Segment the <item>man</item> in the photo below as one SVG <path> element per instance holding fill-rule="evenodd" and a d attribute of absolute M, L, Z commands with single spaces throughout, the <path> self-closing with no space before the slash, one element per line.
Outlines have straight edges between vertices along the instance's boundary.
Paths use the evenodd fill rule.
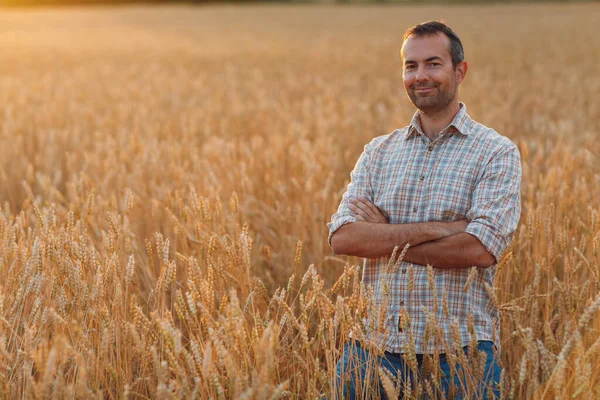
<path fill-rule="evenodd" d="M 404 36 L 402 51 L 404 88 L 417 110 L 409 126 L 372 140 L 365 148 L 351 174 L 351 181 L 338 209 L 329 224 L 329 242 L 335 253 L 364 257 L 363 284 L 372 288 L 376 304 L 385 308 L 387 334 L 382 338 L 373 334 L 371 340 L 387 351 L 376 361 L 394 377 L 406 370 L 404 353 L 415 352 L 419 368 L 431 354 L 439 362 L 441 393 L 448 395 L 453 383 L 458 385 L 457 391 L 449 394 L 466 397 L 474 394 L 466 390 L 465 375 L 451 373 L 452 348 L 469 352 L 469 344 L 474 345 L 486 356 L 484 377 L 474 384 L 486 395 L 497 394 L 501 371 L 494 355 L 499 349 L 499 317 L 497 308 L 490 295 L 497 263 L 511 240 L 520 218 L 520 192 L 521 168 L 519 150 L 510 140 L 470 118 L 463 103 L 458 101 L 458 88 L 465 78 L 468 68 L 460 39 L 448 26 L 440 22 L 432 21 L 411 27 Z M 338 364 L 339 384 L 344 386 L 344 393 L 354 398 L 359 384 L 373 380 L 364 375 L 366 370 L 349 366 L 349 360 L 368 357 L 369 349 L 353 340 L 347 346 Z M 385 270 L 396 245 L 401 251 L 408 244 L 409 248 L 393 273 Z"/>

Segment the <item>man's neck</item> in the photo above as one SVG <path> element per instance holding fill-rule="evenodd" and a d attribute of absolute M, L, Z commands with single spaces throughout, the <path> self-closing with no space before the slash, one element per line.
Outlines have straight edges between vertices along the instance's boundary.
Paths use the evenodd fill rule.
<path fill-rule="evenodd" d="M 439 111 L 426 113 L 420 110 L 419 114 L 421 126 L 423 133 L 431 139 L 434 140 L 439 136 L 440 132 L 450 124 L 460 109 L 460 105 L 458 102 L 454 102 L 446 108 Z"/>

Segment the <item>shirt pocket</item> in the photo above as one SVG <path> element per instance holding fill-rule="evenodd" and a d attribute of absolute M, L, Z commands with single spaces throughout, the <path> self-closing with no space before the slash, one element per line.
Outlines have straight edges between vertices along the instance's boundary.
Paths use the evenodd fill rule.
<path fill-rule="evenodd" d="M 428 194 L 428 204 L 430 208 L 430 215 L 434 215 L 434 220 L 441 221 L 452 221 L 466 218 L 467 213 L 471 207 L 471 198 L 475 185 L 476 175 L 474 171 L 456 168 L 451 168 L 444 171 L 438 171 L 435 175 L 431 177 L 431 183 Z"/>

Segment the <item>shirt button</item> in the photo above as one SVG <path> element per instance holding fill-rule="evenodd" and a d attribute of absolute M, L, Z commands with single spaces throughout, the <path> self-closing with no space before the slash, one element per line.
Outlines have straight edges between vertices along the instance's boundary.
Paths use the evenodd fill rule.
<path fill-rule="evenodd" d="M 404 301 L 401 301 L 400 304 L 400 306 L 404 306 L 405 302 L 404 304 Z"/>
<path fill-rule="evenodd" d="M 416 213 L 418 209 L 416 206 L 413 208 L 413 212 L 415 212 Z"/>
<path fill-rule="evenodd" d="M 407 272 L 406 268 L 403 268 L 402 271 L 403 275 L 404 274 Z"/>
<path fill-rule="evenodd" d="M 432 146 L 431 144 L 427 146 L 427 149 L 430 153 L 433 149 L 433 144 Z"/>
<path fill-rule="evenodd" d="M 423 176 L 422 174 L 419 178 L 419 180 L 423 181 L 425 178 L 424 174 Z"/>

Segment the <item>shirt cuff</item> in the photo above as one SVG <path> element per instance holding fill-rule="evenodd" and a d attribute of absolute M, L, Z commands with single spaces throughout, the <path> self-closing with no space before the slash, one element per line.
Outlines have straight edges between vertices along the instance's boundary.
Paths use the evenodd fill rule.
<path fill-rule="evenodd" d="M 331 222 L 327 224 L 330 234 L 329 232 L 328 241 L 330 248 L 331 246 L 331 239 L 334 233 L 344 224 L 356 222 L 356 218 L 352 216 L 348 215 L 346 215 L 337 218 Z"/>
<path fill-rule="evenodd" d="M 473 220 L 468 225 L 465 231 L 479 239 L 488 252 L 492 254 L 495 258 L 497 263 L 508 244 L 504 236 L 496 228 L 481 221 Z"/>

